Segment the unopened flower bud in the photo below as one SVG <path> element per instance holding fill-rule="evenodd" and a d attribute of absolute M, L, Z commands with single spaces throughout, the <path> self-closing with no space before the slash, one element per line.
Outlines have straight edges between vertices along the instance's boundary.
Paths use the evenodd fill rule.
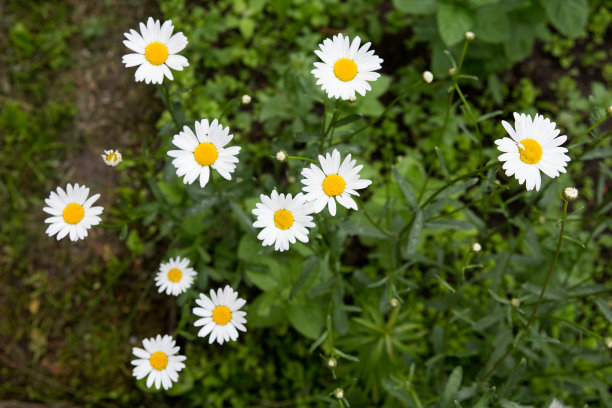
<path fill-rule="evenodd" d="M 512 298 L 510 304 L 511 302 L 511 304 L 514 308 L 518 308 L 519 307 L 521 302 L 520 301 L 518 298 Z"/>
<path fill-rule="evenodd" d="M 355 95 L 353 95 L 349 97 L 348 101 L 351 103 L 357 102 L 355 101 L 357 100 L 355 96 Z"/>
<path fill-rule="evenodd" d="M 477 253 L 481 251 L 482 249 L 481 243 L 475 242 L 473 243 L 472 243 L 470 247 L 470 251 L 473 253 Z"/>
<path fill-rule="evenodd" d="M 288 157 L 287 153 L 285 150 L 281 150 L 277 152 L 275 157 L 276 157 L 277 160 L 282 163 L 286 162 Z"/>
<path fill-rule="evenodd" d="M 337 360 L 334 358 L 332 357 L 327 360 L 327 364 L 328 368 L 332 369 L 333 368 L 337 367 Z"/>
<path fill-rule="evenodd" d="M 296 181 L 296 177 L 292 175 L 291 174 L 288 178 L 289 183 L 295 183 Z"/>
<path fill-rule="evenodd" d="M 473 32 L 469 31 L 467 32 L 465 32 L 464 36 L 467 41 L 471 41 L 475 39 L 475 34 Z"/>
<path fill-rule="evenodd" d="M 609 115 L 612 115 L 612 105 L 608 105 L 610 106 L 607 106 L 606 110 Z"/>
<path fill-rule="evenodd" d="M 448 71 L 449 75 L 451 75 L 451 76 L 455 75 L 456 71 L 456 68 L 452 67 L 454 68 L 450 68 Z"/>
<path fill-rule="evenodd" d="M 563 198 L 567 201 L 573 201 L 577 199 L 579 194 L 578 190 L 576 188 L 572 187 L 566 187 L 565 189 L 564 187 L 562 194 Z"/>
<path fill-rule="evenodd" d="M 334 390 L 334 394 L 335 398 L 340 399 L 342 399 L 344 397 L 344 393 L 343 389 L 340 388 L 336 388 L 338 389 Z"/>
<path fill-rule="evenodd" d="M 422 75 L 423 80 L 427 83 L 431 83 L 434 79 L 434 74 L 429 71 L 424 71 Z"/>
<path fill-rule="evenodd" d="M 396 298 L 391 298 L 389 303 L 391 308 L 396 308 L 398 307 L 400 303 L 398 299 Z"/>
<path fill-rule="evenodd" d="M 610 337 L 606 337 L 605 340 L 605 346 L 608 348 L 612 349 L 612 338 Z"/>
<path fill-rule="evenodd" d="M 252 99 L 250 95 L 244 94 L 241 98 L 241 100 L 242 104 L 247 105 L 251 102 Z"/>

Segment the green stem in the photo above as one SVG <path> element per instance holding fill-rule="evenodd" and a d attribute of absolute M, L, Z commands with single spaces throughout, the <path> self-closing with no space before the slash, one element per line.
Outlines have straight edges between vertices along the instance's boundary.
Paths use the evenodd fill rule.
<path fill-rule="evenodd" d="M 318 163 L 317 161 L 312 159 L 300 156 L 287 156 L 287 159 L 292 159 L 305 161 L 313 163 Z"/>
<path fill-rule="evenodd" d="M 574 139 L 568 146 L 569 147 L 574 145 L 577 144 L 580 139 L 591 132 L 594 129 L 610 117 L 610 114 L 607 114 L 603 117 L 597 122 L 590 127 L 584 132 Z"/>
<path fill-rule="evenodd" d="M 554 258 L 550 268 L 545 282 L 533 311 L 528 320 L 525 326 L 518 335 L 512 346 L 494 365 L 484 376 L 482 382 L 485 382 L 500 365 L 516 348 L 532 324 L 542 302 L 548 285 L 552 276 L 552 274 L 560 253 L 567 216 L 568 201 L 566 199 L 564 203 L 562 222 L 559 238 Z"/>
<path fill-rule="evenodd" d="M 474 171 L 458 177 L 449 181 L 446 185 L 442 186 L 431 195 L 429 197 L 421 206 L 422 209 L 428 204 L 438 195 L 443 191 L 454 184 L 460 181 L 471 177 L 479 174 L 482 172 L 494 167 L 498 166 L 500 164 L 497 162 L 493 162 L 478 169 Z"/>
<path fill-rule="evenodd" d="M 176 117 L 171 106 L 170 99 L 169 91 L 167 87 L 166 83 L 164 83 L 160 85 L 157 85 L 159 91 L 163 102 L 165 106 L 168 110 L 175 125 L 177 131 L 180 131 L 181 127 L 179 122 Z"/>

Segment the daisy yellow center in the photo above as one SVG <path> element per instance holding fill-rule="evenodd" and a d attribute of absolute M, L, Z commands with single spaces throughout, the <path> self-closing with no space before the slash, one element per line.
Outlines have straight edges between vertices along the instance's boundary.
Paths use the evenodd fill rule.
<path fill-rule="evenodd" d="M 536 140 L 532 139 L 525 139 L 520 142 L 524 147 L 524 149 L 519 146 L 520 159 L 525 163 L 530 164 L 535 164 L 539 162 L 542 156 L 542 148 L 540 144 Z"/>
<path fill-rule="evenodd" d="M 347 58 L 340 58 L 334 65 L 334 73 L 338 79 L 342 81 L 347 82 L 351 80 L 356 76 L 358 71 L 356 63 L 352 60 Z"/>
<path fill-rule="evenodd" d="M 167 47 L 163 44 L 159 42 L 153 42 L 148 45 L 145 49 L 145 59 L 153 65 L 160 65 L 164 63 L 167 59 L 169 54 Z"/>
<path fill-rule="evenodd" d="M 218 306 L 213 310 L 212 314 L 212 318 L 215 323 L 219 325 L 226 325 L 231 319 L 231 313 L 230 309 L 226 306 L 220 305 L 222 306 Z"/>
<path fill-rule="evenodd" d="M 203 166 L 208 166 L 214 163 L 218 156 L 218 152 L 215 146 L 211 143 L 200 143 L 196 148 L 194 152 L 194 156 L 197 163 Z"/>
<path fill-rule="evenodd" d="M 149 360 L 152 367 L 156 370 L 162 370 L 167 367 L 168 361 L 168 356 L 164 353 L 160 351 L 159 351 L 152 354 Z"/>
<path fill-rule="evenodd" d="M 293 225 L 294 221 L 294 217 L 290 211 L 283 209 L 279 209 L 274 214 L 274 223 L 276 227 L 282 230 L 287 230 Z"/>
<path fill-rule="evenodd" d="M 331 197 L 339 195 L 344 191 L 346 183 L 344 179 L 340 176 L 336 174 L 332 174 L 327 176 L 324 180 L 322 186 L 325 194 Z"/>
<path fill-rule="evenodd" d="M 84 215 L 84 208 L 80 205 L 76 203 L 69 203 L 63 211 L 63 217 L 66 223 L 71 224 L 77 224 L 83 219 Z"/>
<path fill-rule="evenodd" d="M 117 156 L 115 152 L 111 152 L 113 153 L 109 153 L 106 157 L 106 161 L 110 161 L 114 162 L 117 161 Z"/>
<path fill-rule="evenodd" d="M 168 273 L 168 280 L 175 283 L 180 281 L 182 277 L 182 271 L 176 268 L 172 268 Z"/>

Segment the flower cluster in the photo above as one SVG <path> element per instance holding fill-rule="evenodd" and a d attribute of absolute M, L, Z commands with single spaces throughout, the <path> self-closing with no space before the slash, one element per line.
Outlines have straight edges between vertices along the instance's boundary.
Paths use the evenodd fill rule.
<path fill-rule="evenodd" d="M 252 211 L 256 219 L 252 225 L 260 230 L 257 236 L 264 246 L 274 246 L 275 251 L 287 251 L 292 243 L 309 241 L 309 229 L 315 228 L 315 215 L 327 209 L 331 216 L 336 216 L 338 205 L 358 211 L 355 197 L 373 182 L 360 176 L 363 166 L 348 153 L 343 158 L 340 150 L 334 149 L 315 159 L 301 158 L 313 162 L 301 171 L 302 191 L 294 195 L 272 191 L 269 195 L 261 194 L 260 201 Z M 513 176 L 529 190 L 540 190 L 541 172 L 553 178 L 564 172 L 570 159 L 561 145 L 567 140 L 550 120 L 538 115 L 533 119 L 529 115 L 514 113 L 515 125 L 501 121 L 509 136 L 494 142 L 502 153 L 499 157 L 507 176 Z M 183 184 L 191 184 L 198 180 L 201 188 L 207 187 L 214 169 L 224 180 L 231 180 L 239 162 L 240 146 L 230 146 L 234 136 L 217 119 L 203 119 L 190 126 L 184 126 L 170 141 L 176 149 L 167 151 L 178 177 L 183 177 Z M 324 40 L 314 52 L 320 59 L 311 72 L 328 97 L 354 102 L 357 94 L 364 96 L 371 88 L 370 82 L 377 81 L 382 61 L 371 49 L 369 42 L 362 45 L 359 36 L 351 40 L 340 33 L 332 38 Z M 163 22 L 149 18 L 146 24 L 140 22 L 140 32 L 130 29 L 123 44 L 134 52 L 123 56 L 125 67 L 136 67 L 135 81 L 161 85 L 164 79 L 173 80 L 172 70 L 181 71 L 190 64 L 186 58 L 178 54 L 187 46 L 189 40 L 180 32 L 173 35 L 174 27 L 170 20 Z M 89 196 L 89 187 L 67 184 L 65 190 L 59 187 L 45 201 L 47 205 L 42 210 L 52 216 L 44 221 L 50 225 L 45 232 L 50 236 L 57 235 L 57 241 L 67 236 L 73 241 L 85 238 L 90 228 L 101 223 L 102 206 L 93 206 L 100 194 Z M 200 293 L 191 312 L 199 318 L 194 322 L 199 337 L 208 337 L 209 344 L 216 342 L 220 345 L 238 339 L 239 331 L 246 332 L 246 312 L 241 310 L 246 303 L 230 285 L 209 292 L 210 296 Z M 178 374 L 185 366 L 186 357 L 179 354 L 180 348 L 172 337 L 158 335 L 142 341 L 143 348 L 133 347 L 133 374 L 138 380 L 146 378 L 146 387 L 169 389 L 178 379 Z M 198 275 L 187 258 L 175 257 L 161 264 L 154 279 L 159 292 L 173 297 L 188 292 Z M 108 166 L 117 166 L 123 159 L 118 150 L 105 150 L 101 157 Z M 292 158 L 282 149 L 274 156 L 281 164 Z M 578 198 L 577 190 L 572 189 L 563 196 L 568 200 Z M 433 75 L 427 71 L 422 76 L 426 83 L 433 82 Z M 243 95 L 241 101 L 245 106 L 251 102 L 250 95 Z M 480 244 L 474 243 L 471 248 L 474 253 L 481 251 Z M 343 398 L 343 390 L 337 389 L 333 394 L 339 399 Z M 393 297 L 391 307 L 399 307 L 399 301 Z M 336 362 L 332 358 L 327 365 L 335 368 Z M 467 32 L 466 38 L 471 41 L 475 35 Z"/>

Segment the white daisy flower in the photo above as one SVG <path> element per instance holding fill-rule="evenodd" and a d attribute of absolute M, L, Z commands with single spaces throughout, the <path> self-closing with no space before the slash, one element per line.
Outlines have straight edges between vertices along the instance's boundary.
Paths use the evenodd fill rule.
<path fill-rule="evenodd" d="M 346 208 L 351 208 L 357 211 L 357 205 L 350 195 L 359 195 L 356 190 L 365 188 L 371 184 L 372 180 L 360 179 L 359 172 L 364 165 L 355 166 L 356 160 L 351 160 L 351 156 L 349 153 L 341 164 L 341 157 L 339 151 L 335 149 L 330 156 L 328 152 L 324 158 L 321 154 L 318 156 L 321 168 L 312 163 L 309 168 L 304 168 L 302 172 L 305 196 L 306 201 L 313 202 L 313 211 L 319 214 L 327 205 L 331 215 L 335 217 L 336 211 L 336 201 Z"/>
<path fill-rule="evenodd" d="M 193 283 L 196 274 L 195 270 L 189 267 L 190 260 L 184 258 L 177 257 L 174 259 L 170 258 L 167 263 L 162 263 L 155 278 L 156 286 L 160 287 L 158 290 L 160 294 L 165 291 L 167 295 L 177 296 L 180 294 L 185 292 Z"/>
<path fill-rule="evenodd" d="M 560 172 L 565 173 L 565 168 L 570 159 L 565 153 L 569 150 L 560 146 L 568 139 L 565 135 L 559 136 L 560 130 L 555 128 L 556 124 L 541 115 L 536 115 L 533 121 L 530 115 L 515 113 L 515 129 L 505 120 L 502 124 L 510 136 L 495 141 L 497 149 L 504 153 L 498 157 L 499 161 L 506 162 L 502 165 L 508 177 L 514 175 L 521 185 L 526 181 L 527 190 L 535 189 L 539 191 L 541 184 L 541 178 L 540 171 L 552 178 L 558 177 Z"/>
<path fill-rule="evenodd" d="M 276 251 L 285 251 L 289 249 L 289 243 L 295 244 L 296 240 L 303 242 L 308 242 L 308 229 L 316 226 L 312 221 L 313 217 L 307 214 L 312 213 L 312 207 L 306 204 L 305 196 L 299 192 L 293 199 L 291 194 L 279 194 L 274 190 L 269 197 L 265 195 L 260 195 L 261 203 L 256 204 L 257 208 L 252 210 L 253 214 L 257 216 L 257 220 L 252 224 L 256 228 L 264 228 L 259 234 L 258 239 L 262 240 L 265 247 L 274 244 Z"/>
<path fill-rule="evenodd" d="M 116 166 L 122 161 L 122 157 L 121 153 L 117 150 L 111 150 L 113 149 L 109 150 L 104 150 L 104 154 L 102 155 L 101 156 L 106 164 L 110 166 Z"/>
<path fill-rule="evenodd" d="M 88 198 L 89 192 L 89 188 L 76 184 L 72 185 L 67 183 L 66 192 L 58 186 L 56 192 L 51 192 L 49 197 L 44 202 L 49 206 L 43 208 L 43 212 L 53 215 L 45 220 L 45 223 L 52 224 L 47 228 L 46 233 L 50 236 L 57 234 L 57 240 L 63 239 L 68 234 L 71 241 L 76 241 L 80 239 L 84 239 L 88 234 L 87 230 L 93 226 L 98 224 L 102 221 L 99 216 L 103 211 L 103 207 L 100 206 L 92 207 L 92 204 L 98 199 L 100 195 L 96 194 Z"/>
<path fill-rule="evenodd" d="M 143 340 L 144 349 L 136 347 L 132 348 L 132 352 L 138 359 L 132 360 L 131 364 L 135 366 L 132 375 L 138 380 L 148 376 L 146 383 L 147 388 L 151 388 L 154 384 L 156 389 L 160 390 L 160 384 L 166 391 L 172 387 L 172 383 L 178 381 L 178 374 L 185 366 L 184 362 L 187 357 L 177 354 L 181 347 L 175 346 L 175 342 L 170 335 L 157 335 L 157 337 Z"/>
<path fill-rule="evenodd" d="M 220 345 L 231 340 L 235 341 L 238 337 L 238 330 L 245 332 L 247 331 L 244 325 L 246 322 L 246 312 L 238 310 L 247 302 L 243 299 L 238 297 L 238 293 L 233 290 L 228 284 L 224 289 L 219 288 L 216 293 L 211 288 L 210 293 L 210 298 L 201 293 L 199 299 L 195 300 L 200 307 L 193 308 L 193 313 L 197 316 L 203 317 L 194 323 L 195 327 L 203 326 L 198 333 L 198 337 L 204 337 L 210 334 L 209 341 L 210 345 L 216 340 Z"/>
<path fill-rule="evenodd" d="M 132 29 L 123 35 L 128 39 L 123 41 L 124 45 L 136 53 L 123 55 L 122 61 L 126 67 L 140 66 L 135 73 L 135 78 L 137 82 L 145 81 L 146 83 L 161 84 L 165 76 L 170 80 L 174 80 L 170 69 L 181 71 L 190 64 L 186 58 L 177 54 L 186 47 L 188 40 L 181 32 L 172 35 L 174 28 L 170 19 L 160 25 L 160 21 L 149 17 L 146 25 L 140 22 L 140 33 Z"/>
<path fill-rule="evenodd" d="M 329 97 L 346 100 L 355 96 L 355 91 L 363 96 L 371 89 L 368 81 L 375 81 L 381 74 L 372 72 L 381 68 L 382 59 L 375 55 L 373 50 L 367 51 L 372 43 L 369 42 L 360 47 L 361 40 L 357 35 L 351 43 L 349 37 L 345 37 L 341 34 L 338 34 L 331 39 L 326 39 L 319 46 L 321 50 L 315 50 L 316 55 L 324 62 L 314 62 L 315 68 L 311 72 L 317 79 L 317 85 L 321 85 L 322 90 L 326 91 Z"/>
<path fill-rule="evenodd" d="M 215 169 L 224 179 L 231 180 L 231 175 L 234 171 L 239 160 L 236 156 L 241 150 L 240 146 L 224 147 L 232 140 L 233 135 L 229 134 L 229 127 L 223 128 L 216 119 L 209 125 L 208 119 L 204 119 L 200 122 L 195 122 L 195 133 L 187 126 L 183 127 L 183 131 L 173 137 L 172 143 L 181 150 L 170 150 L 167 155 L 175 158 L 171 163 L 176 167 L 178 177 L 185 176 L 183 180 L 185 184 L 192 184 L 199 176 L 202 189 L 208 183 L 210 176 L 210 171 L 209 167 Z"/>

